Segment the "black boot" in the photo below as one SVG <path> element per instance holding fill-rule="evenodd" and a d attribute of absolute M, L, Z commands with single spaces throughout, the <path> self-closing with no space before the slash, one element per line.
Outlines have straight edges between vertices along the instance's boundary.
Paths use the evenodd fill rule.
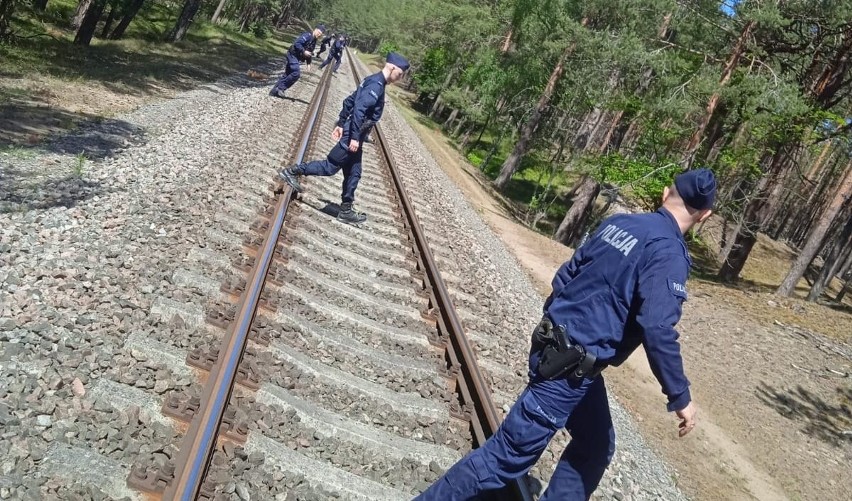
<path fill-rule="evenodd" d="M 346 223 L 355 224 L 365 222 L 367 218 L 366 214 L 353 210 L 351 202 L 345 202 L 340 205 L 340 209 L 337 218 L 338 220 Z"/>
<path fill-rule="evenodd" d="M 303 191 L 303 189 L 298 181 L 297 176 L 302 175 L 302 173 L 298 166 L 287 168 L 279 172 L 279 178 L 284 182 L 290 186 L 295 192 L 299 193 Z"/>

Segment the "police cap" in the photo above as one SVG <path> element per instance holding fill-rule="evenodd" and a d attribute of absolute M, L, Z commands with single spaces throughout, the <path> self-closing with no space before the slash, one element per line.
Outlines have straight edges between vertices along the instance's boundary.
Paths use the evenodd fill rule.
<path fill-rule="evenodd" d="M 674 184 L 678 193 L 683 201 L 690 207 L 694 209 L 701 210 L 712 208 L 715 199 L 717 186 L 715 175 L 709 169 L 701 168 L 702 169 L 690 170 L 675 177 Z"/>
<path fill-rule="evenodd" d="M 395 65 L 403 71 L 409 70 L 410 63 L 401 55 L 395 52 L 391 52 L 387 55 L 386 62 Z"/>
<path fill-rule="evenodd" d="M 318 24 L 315 29 L 319 30 L 320 32 L 324 34 L 326 32 L 326 28 L 324 24 Z"/>

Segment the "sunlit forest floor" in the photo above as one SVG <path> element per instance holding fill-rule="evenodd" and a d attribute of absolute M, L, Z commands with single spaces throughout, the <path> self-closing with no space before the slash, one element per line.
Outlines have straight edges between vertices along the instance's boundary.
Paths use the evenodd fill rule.
<path fill-rule="evenodd" d="M 163 35 L 174 23 L 176 16 L 173 8 L 159 2 L 147 4 L 130 25 L 123 40 L 94 39 L 88 48 L 72 44 L 74 33 L 69 24 L 76 2 L 72 0 L 50 0 L 45 13 L 26 12 L 23 8 L 12 24 L 16 36 L 8 43 L 0 44 L 0 150 L 23 154 L 22 148 L 36 145 L 49 135 L 68 130 L 88 122 L 102 120 L 133 109 L 153 99 L 165 98 L 198 85 L 248 68 L 257 63 L 282 54 L 291 37 L 281 34 L 260 38 L 250 33 L 241 33 L 228 25 L 214 26 L 202 19 L 196 20 L 183 42 L 172 44 L 162 42 Z"/>

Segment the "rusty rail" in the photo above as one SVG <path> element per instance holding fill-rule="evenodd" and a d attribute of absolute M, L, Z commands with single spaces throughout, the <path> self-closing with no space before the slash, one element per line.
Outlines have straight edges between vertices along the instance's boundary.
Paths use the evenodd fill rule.
<path fill-rule="evenodd" d="M 423 287 L 429 298 L 429 308 L 436 311 L 439 343 L 445 346 L 450 372 L 458 371 L 457 388 L 461 398 L 462 412 L 469 416 L 476 446 L 480 446 L 499 428 L 500 420 L 491 397 L 490 388 L 479 369 L 477 358 L 469 342 L 443 279 L 440 274 L 424 232 L 418 218 L 413 204 L 410 200 L 380 125 L 375 125 L 376 143 L 380 148 L 397 192 L 401 209 L 405 216 L 403 223 L 408 231 L 418 270 L 423 273 Z M 532 501 L 533 497 L 526 482 L 521 480 L 509 486 L 511 498 L 503 497 L 499 498 Z M 352 55 L 347 48 L 347 54 L 356 84 L 361 84 Z"/>
<path fill-rule="evenodd" d="M 221 345 L 218 358 L 203 389 L 199 411 L 193 420 L 180 448 L 175 462 L 174 477 L 163 494 L 163 498 L 168 500 L 177 499 L 187 501 L 196 499 L 201 492 L 205 476 L 217 444 L 221 422 L 236 382 L 237 370 L 244 353 L 251 325 L 260 299 L 264 284 L 283 225 L 288 206 L 294 195 L 291 187 L 285 186 L 283 193 L 278 198 L 276 208 L 254 266 L 248 278 L 245 292 L 242 296 L 235 319 L 230 325 Z M 294 159 L 295 163 L 302 163 L 327 95 L 331 73 L 329 69 L 324 72 L 313 97 L 311 105 L 301 128 L 302 134 Z"/>

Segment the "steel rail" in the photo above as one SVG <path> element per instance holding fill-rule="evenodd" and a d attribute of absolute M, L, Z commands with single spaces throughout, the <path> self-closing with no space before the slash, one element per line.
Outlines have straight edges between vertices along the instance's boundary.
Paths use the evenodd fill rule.
<path fill-rule="evenodd" d="M 381 125 L 375 125 L 376 141 L 381 150 L 397 192 L 399 199 L 414 246 L 413 250 L 418 261 L 419 270 L 424 273 L 430 298 L 430 307 L 435 306 L 438 315 L 437 324 L 440 334 L 446 335 L 449 345 L 446 351 L 452 367 L 458 367 L 459 375 L 458 387 L 464 404 L 471 404 L 471 424 L 478 447 L 483 445 L 486 440 L 497 431 L 500 423 L 496 408 L 491 398 L 491 391 L 480 370 L 475 353 L 468 340 L 445 283 L 441 276 L 413 204 L 409 198 L 401 176 L 388 146 Z M 526 482 L 520 479 L 510 486 L 514 498 L 526 501 L 533 501 L 533 496 Z M 352 55 L 347 48 L 347 54 L 356 84 L 360 85 L 360 81 Z"/>
<path fill-rule="evenodd" d="M 221 422 L 236 382 L 237 370 L 244 353 L 248 337 L 265 281 L 284 222 L 288 206 L 294 195 L 292 189 L 286 185 L 279 198 L 254 267 L 251 271 L 234 320 L 231 324 L 219 350 L 220 354 L 210 373 L 202 392 L 200 408 L 181 444 L 175 465 L 174 478 L 163 494 L 163 499 L 189 501 L 196 499 L 200 492 L 216 446 Z M 322 75 L 307 115 L 307 120 L 303 122 L 303 133 L 293 161 L 298 164 L 303 161 L 328 91 L 331 72 L 329 68 Z"/>

